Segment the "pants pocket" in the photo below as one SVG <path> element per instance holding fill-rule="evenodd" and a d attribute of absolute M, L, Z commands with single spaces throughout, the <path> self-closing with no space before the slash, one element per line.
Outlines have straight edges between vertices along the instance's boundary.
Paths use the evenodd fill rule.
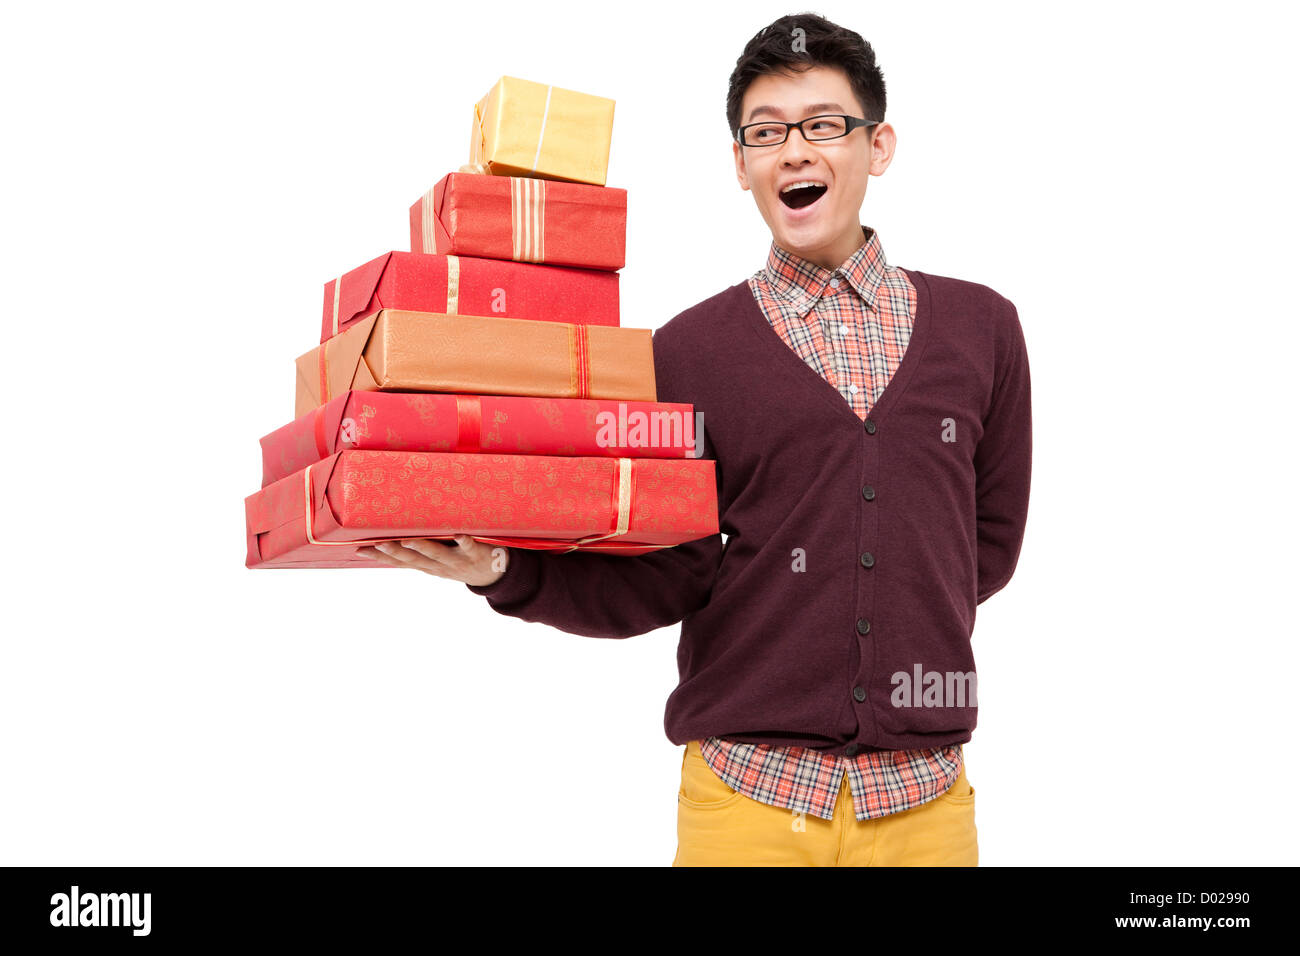
<path fill-rule="evenodd" d="M 715 773 L 704 758 L 698 741 L 688 741 L 683 758 L 681 784 L 679 790 L 679 804 L 696 810 L 716 810 L 731 806 L 745 797 L 741 792 L 730 786 Z"/>
<path fill-rule="evenodd" d="M 950 787 L 936 798 L 937 801 L 963 806 L 973 805 L 975 801 L 975 790 L 968 782 L 964 760 L 962 767 L 958 776 Z"/>

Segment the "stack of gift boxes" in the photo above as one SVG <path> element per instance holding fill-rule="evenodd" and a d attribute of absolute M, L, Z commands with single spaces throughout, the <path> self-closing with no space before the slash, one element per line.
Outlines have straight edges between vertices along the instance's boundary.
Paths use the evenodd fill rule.
<path fill-rule="evenodd" d="M 714 461 L 699 458 L 692 405 L 657 402 L 651 330 L 620 327 L 618 272 L 625 258 L 626 190 L 605 186 L 614 100 L 504 76 L 475 106 L 469 163 L 443 178 L 410 208 L 411 252 L 389 252 L 325 284 L 320 344 L 297 359 L 295 420 L 262 438 L 262 490 L 246 498 L 247 567 L 389 567 L 356 551 L 362 545 L 406 538 L 451 538 L 464 532 L 485 543 L 558 552 L 582 550 L 634 556 L 715 534 L 718 526 Z"/>

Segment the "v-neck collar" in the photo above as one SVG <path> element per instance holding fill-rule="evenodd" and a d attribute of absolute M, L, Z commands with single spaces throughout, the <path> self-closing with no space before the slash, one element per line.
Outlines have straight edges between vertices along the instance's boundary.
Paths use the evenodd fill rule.
<path fill-rule="evenodd" d="M 866 418 L 880 425 L 899 400 L 896 396 L 905 391 L 929 341 L 932 315 L 930 288 L 925 273 L 901 268 L 917 290 L 918 304 L 912 331 L 901 362 Z M 745 325 L 770 347 L 779 351 L 782 363 L 792 363 L 798 367 L 791 372 L 824 398 L 834 404 L 839 414 L 846 416 L 860 429 L 864 423 L 838 390 L 812 368 L 790 348 L 768 321 L 745 280 L 736 285 L 736 294 L 744 298 Z"/>

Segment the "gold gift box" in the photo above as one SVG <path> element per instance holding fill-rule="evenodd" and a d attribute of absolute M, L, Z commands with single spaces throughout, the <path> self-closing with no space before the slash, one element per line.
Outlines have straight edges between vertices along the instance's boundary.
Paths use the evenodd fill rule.
<path fill-rule="evenodd" d="M 605 186 L 615 100 L 504 75 L 475 106 L 469 164 L 461 170 L 504 176 L 525 176 Z"/>

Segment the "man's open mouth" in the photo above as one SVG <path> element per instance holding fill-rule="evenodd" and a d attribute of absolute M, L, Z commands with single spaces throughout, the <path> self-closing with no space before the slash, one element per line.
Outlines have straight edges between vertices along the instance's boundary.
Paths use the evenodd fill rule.
<path fill-rule="evenodd" d="M 794 183 L 780 192 L 780 199 L 789 208 L 796 209 L 805 207 L 817 201 L 829 189 L 826 185 L 818 182 Z"/>

